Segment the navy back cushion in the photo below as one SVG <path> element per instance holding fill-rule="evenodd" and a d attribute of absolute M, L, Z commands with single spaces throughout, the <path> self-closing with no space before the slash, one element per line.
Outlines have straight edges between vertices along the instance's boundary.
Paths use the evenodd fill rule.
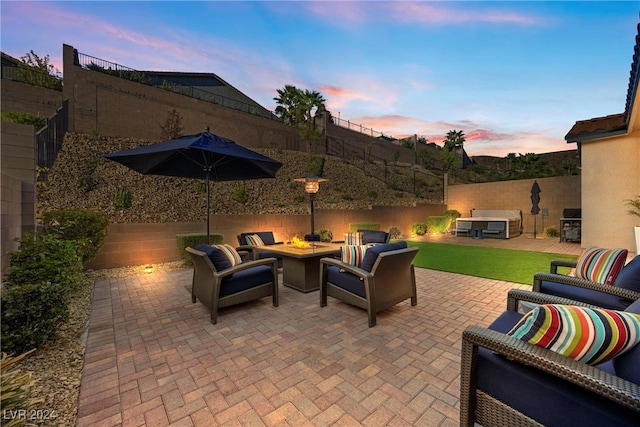
<path fill-rule="evenodd" d="M 624 266 L 618 274 L 615 279 L 613 286 L 632 290 L 640 292 L 640 256 L 636 256 L 633 260 Z"/>
<path fill-rule="evenodd" d="M 366 251 L 361 264 L 361 268 L 366 271 L 371 272 L 372 268 L 380 253 L 394 250 L 403 249 L 407 248 L 407 243 L 404 241 L 399 241 L 399 242 L 380 244 L 370 247 Z"/>
<path fill-rule="evenodd" d="M 231 268 L 231 263 L 228 258 L 223 252 L 216 248 L 212 246 L 204 244 L 200 244 L 195 247 L 195 249 L 206 253 L 209 258 L 218 272 Z"/>

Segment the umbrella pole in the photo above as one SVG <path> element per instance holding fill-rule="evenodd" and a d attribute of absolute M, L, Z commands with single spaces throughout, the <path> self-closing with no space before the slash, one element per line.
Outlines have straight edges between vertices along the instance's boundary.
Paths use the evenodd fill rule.
<path fill-rule="evenodd" d="M 207 200 L 206 205 L 206 213 L 207 233 L 207 244 L 210 244 L 210 185 L 209 187 L 210 181 L 210 173 L 207 169 L 206 178 L 206 196 Z"/>

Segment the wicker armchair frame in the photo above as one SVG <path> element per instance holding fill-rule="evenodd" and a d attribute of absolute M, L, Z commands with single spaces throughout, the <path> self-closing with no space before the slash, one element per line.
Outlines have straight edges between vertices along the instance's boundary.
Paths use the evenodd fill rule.
<path fill-rule="evenodd" d="M 476 373 L 479 346 L 558 377 L 593 392 L 614 403 L 627 407 L 640 414 L 640 386 L 585 364 L 501 333 L 477 326 L 471 326 L 462 333 L 460 404 L 460 425 L 470 427 L 477 423 L 486 426 L 501 426 L 508 427 L 542 425 L 477 388 Z M 594 307 L 580 302 L 535 292 L 520 290 L 511 290 L 508 295 L 507 310 L 512 311 L 517 310 L 520 300 L 538 304 L 567 304 Z"/>
<path fill-rule="evenodd" d="M 279 307 L 278 292 L 277 258 L 268 258 L 252 261 L 247 261 L 225 270 L 218 272 L 205 252 L 188 247 L 184 249 L 190 254 L 194 265 L 194 271 L 191 294 L 193 304 L 198 300 L 210 309 L 211 315 L 211 323 L 216 325 L 218 309 L 266 297 L 272 295 L 273 307 Z M 223 279 L 235 273 L 253 268 L 262 265 L 270 266 L 272 280 L 258 286 L 232 294 L 220 297 L 220 292 Z"/>
<path fill-rule="evenodd" d="M 320 274 L 320 307 L 327 306 L 327 295 L 354 306 L 367 310 L 369 327 L 376 326 L 376 313 L 391 307 L 404 300 L 411 299 L 411 306 L 417 305 L 417 296 L 415 274 L 413 259 L 420 248 L 413 247 L 380 253 L 370 272 L 345 263 L 338 259 L 332 258 L 324 258 L 320 260 L 321 265 Z M 336 266 L 361 278 L 365 289 L 366 299 L 358 296 L 327 280 L 327 270 L 329 266 Z"/>

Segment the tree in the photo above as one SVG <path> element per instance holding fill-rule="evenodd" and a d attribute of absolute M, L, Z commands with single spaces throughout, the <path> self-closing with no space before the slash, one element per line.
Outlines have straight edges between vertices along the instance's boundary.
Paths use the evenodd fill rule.
<path fill-rule="evenodd" d="M 285 85 L 284 89 L 278 89 L 277 92 L 279 96 L 274 98 L 274 99 L 278 105 L 274 111 L 276 115 L 282 119 L 285 124 L 296 125 L 296 108 L 300 95 L 300 91 L 295 86 L 289 85 Z"/>
<path fill-rule="evenodd" d="M 285 85 L 284 89 L 278 89 L 277 92 L 279 96 L 274 98 L 278 105 L 275 110 L 275 114 L 282 119 L 284 123 L 290 124 L 298 127 L 301 140 L 307 143 L 307 148 L 309 155 L 311 152 L 311 144 L 318 140 L 322 134 L 321 130 L 316 126 L 316 118 L 321 116 L 326 113 L 331 117 L 325 106 L 325 99 L 319 92 L 299 89 L 292 85 Z"/>
<path fill-rule="evenodd" d="M 164 140 L 172 139 L 183 135 L 184 126 L 182 124 L 183 117 L 175 109 L 168 111 L 168 115 L 165 120 L 163 125 L 160 125 L 161 131 L 161 139 Z"/>
<path fill-rule="evenodd" d="M 59 77 L 60 73 L 50 62 L 49 54 L 43 57 L 38 56 L 33 50 L 20 58 L 21 62 L 18 66 L 18 74 L 22 82 L 32 85 L 57 90 L 62 90 L 62 82 Z"/>
<path fill-rule="evenodd" d="M 460 151 L 462 150 L 465 139 L 463 131 L 452 130 L 448 132 L 443 145 L 443 149 L 440 156 L 443 168 L 447 171 L 451 171 L 455 165 L 459 162 L 461 155 Z M 460 161 L 459 167 L 462 166 Z"/>

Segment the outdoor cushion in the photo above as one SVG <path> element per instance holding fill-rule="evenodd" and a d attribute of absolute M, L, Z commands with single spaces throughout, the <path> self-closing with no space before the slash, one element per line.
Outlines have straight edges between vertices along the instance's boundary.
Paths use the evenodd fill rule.
<path fill-rule="evenodd" d="M 540 285 L 540 292 L 547 294 L 554 295 L 583 302 L 589 304 L 616 310 L 625 310 L 631 302 L 627 299 L 618 296 L 580 287 L 549 281 L 542 281 Z"/>
<path fill-rule="evenodd" d="M 363 259 L 361 264 L 361 268 L 366 271 L 371 272 L 372 269 L 380 253 L 395 250 L 407 248 L 407 243 L 404 241 L 400 241 L 398 242 L 381 244 L 369 247 L 366 251 Z"/>
<path fill-rule="evenodd" d="M 633 313 L 618 311 L 566 305 L 546 304 L 537 307 L 530 311 L 509 331 L 508 335 L 512 336 L 582 362 L 593 365 L 607 361 L 627 351 L 640 342 L 640 316 Z"/>
<path fill-rule="evenodd" d="M 633 290 L 640 292 L 640 256 L 637 256 L 622 268 L 616 277 L 613 285 L 616 287 Z"/>
<path fill-rule="evenodd" d="M 231 245 L 227 244 L 216 244 L 218 245 L 211 245 L 216 248 L 226 256 L 228 260 L 232 267 L 242 263 L 242 259 L 238 253 Z"/>
<path fill-rule="evenodd" d="M 341 248 L 341 261 L 347 264 L 359 267 L 361 266 L 362 260 L 366 251 L 368 246 L 364 245 L 342 245 Z"/>
<path fill-rule="evenodd" d="M 362 244 L 377 243 L 386 243 L 388 239 L 388 233 L 384 231 L 372 230 L 358 230 L 358 232 L 362 234 Z"/>
<path fill-rule="evenodd" d="M 624 265 L 628 252 L 626 249 L 606 249 L 595 247 L 591 247 L 584 251 L 577 261 L 576 270 L 576 277 L 603 284 L 612 285 L 617 275 Z"/>
<path fill-rule="evenodd" d="M 229 280 L 223 280 L 220 289 L 220 297 L 233 294 L 273 281 L 272 271 L 270 267 L 266 265 L 261 265 L 237 272 L 235 272 Z"/>
<path fill-rule="evenodd" d="M 348 272 L 341 272 L 337 266 L 331 266 L 327 268 L 327 281 L 363 298 L 366 298 L 366 293 L 363 281 L 357 276 Z"/>
<path fill-rule="evenodd" d="M 353 232 L 355 233 L 345 233 L 345 244 L 348 245 L 362 245 L 363 243 L 362 237 L 362 233 L 358 232 Z"/>
<path fill-rule="evenodd" d="M 245 245 L 249 244 L 246 237 L 250 235 L 258 235 L 265 245 L 270 245 L 275 244 L 275 239 L 272 231 L 265 232 L 253 232 L 241 233 L 238 235 L 239 245 Z"/>
<path fill-rule="evenodd" d="M 247 243 L 248 245 L 257 246 L 265 246 L 265 244 L 261 238 L 258 234 L 255 234 L 251 235 L 247 235 L 246 237 Z"/>
<path fill-rule="evenodd" d="M 232 266 L 231 262 L 228 256 L 222 251 L 216 247 L 212 245 L 200 244 L 195 247 L 195 249 L 200 251 L 206 253 L 209 258 L 218 272 L 231 268 Z"/>
<path fill-rule="evenodd" d="M 640 384 L 640 344 L 638 344 L 627 352 L 613 359 L 613 365 L 615 369 L 615 374 L 620 377 L 636 384 Z M 624 311 L 631 313 L 640 314 L 640 300 L 637 300 Z"/>

